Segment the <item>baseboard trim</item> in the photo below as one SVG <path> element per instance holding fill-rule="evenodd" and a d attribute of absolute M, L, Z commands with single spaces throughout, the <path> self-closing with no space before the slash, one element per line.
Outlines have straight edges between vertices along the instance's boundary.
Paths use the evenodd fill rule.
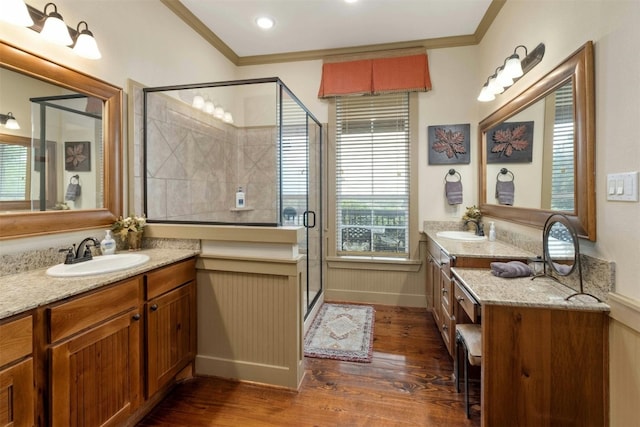
<path fill-rule="evenodd" d="M 378 304 L 396 306 L 411 307 L 426 308 L 426 301 L 424 295 L 414 294 L 400 294 L 386 293 L 364 292 L 349 290 L 335 290 L 325 289 L 325 301 L 338 301 L 360 303 Z"/>
<path fill-rule="evenodd" d="M 209 356 L 197 355 L 195 362 L 195 369 L 196 375 L 212 376 L 272 385 L 278 386 L 294 390 L 298 390 L 304 376 L 304 370 L 302 364 L 302 360 L 298 365 L 298 372 L 293 372 L 285 366 L 280 366 L 268 365 L 244 361 L 233 360 Z"/>

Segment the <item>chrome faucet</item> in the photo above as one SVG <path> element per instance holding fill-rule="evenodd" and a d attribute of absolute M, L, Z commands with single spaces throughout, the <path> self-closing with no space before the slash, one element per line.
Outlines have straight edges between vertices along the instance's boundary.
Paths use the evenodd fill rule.
<path fill-rule="evenodd" d="M 81 262 L 88 261 L 92 259 L 92 254 L 88 243 L 92 243 L 94 247 L 99 247 L 100 243 L 97 239 L 90 237 L 82 240 L 78 246 L 74 244 L 68 248 L 60 249 L 59 252 L 67 252 L 65 259 L 64 264 L 73 264 Z"/>
<path fill-rule="evenodd" d="M 469 219 L 464 222 L 465 227 L 469 222 L 470 222 L 474 224 L 476 229 L 475 235 L 480 236 L 484 236 L 484 231 L 483 224 L 478 221 L 480 220 L 473 219 Z"/>

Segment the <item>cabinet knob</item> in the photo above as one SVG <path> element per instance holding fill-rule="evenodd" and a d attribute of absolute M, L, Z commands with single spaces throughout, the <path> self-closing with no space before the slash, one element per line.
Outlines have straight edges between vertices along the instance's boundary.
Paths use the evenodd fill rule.
<path fill-rule="evenodd" d="M 441 290 L 442 294 L 444 295 L 448 293 L 448 290 L 447 292 L 446 288 L 443 287 Z"/>
<path fill-rule="evenodd" d="M 463 302 L 464 300 L 465 299 L 461 296 L 457 298 L 458 302 Z"/>
<path fill-rule="evenodd" d="M 141 317 L 139 313 L 137 313 L 133 315 L 132 318 L 132 319 L 136 321 L 140 320 Z"/>
<path fill-rule="evenodd" d="M 157 304 L 153 304 L 153 306 L 152 304 L 150 308 L 151 310 L 152 311 L 156 311 L 158 309 L 158 305 Z"/>
<path fill-rule="evenodd" d="M 445 332 L 446 331 L 448 330 L 448 326 L 447 325 L 443 323 L 442 328 Z"/>

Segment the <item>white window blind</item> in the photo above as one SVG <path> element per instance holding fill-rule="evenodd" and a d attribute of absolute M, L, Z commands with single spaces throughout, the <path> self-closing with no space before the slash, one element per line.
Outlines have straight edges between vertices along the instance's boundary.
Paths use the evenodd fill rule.
<path fill-rule="evenodd" d="M 553 135 L 552 189 L 551 204 L 551 209 L 573 212 L 575 203 L 575 166 L 574 141 L 575 137 L 574 124 L 573 86 L 571 80 L 555 91 L 555 115 Z"/>
<path fill-rule="evenodd" d="M 337 254 L 348 255 L 407 256 L 409 244 L 408 226 L 409 206 L 409 96 L 407 92 L 381 96 L 341 97 L 336 98 L 336 210 Z"/>
<path fill-rule="evenodd" d="M 0 201 L 6 201 L 27 200 L 27 190 L 26 186 L 27 182 L 28 153 L 29 149 L 25 146 L 10 144 L 0 144 Z"/>

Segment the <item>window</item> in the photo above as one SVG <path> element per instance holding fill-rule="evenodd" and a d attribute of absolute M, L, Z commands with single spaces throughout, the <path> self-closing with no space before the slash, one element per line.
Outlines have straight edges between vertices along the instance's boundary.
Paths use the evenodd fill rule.
<path fill-rule="evenodd" d="M 27 180 L 28 154 L 29 150 L 26 146 L 0 143 L 0 201 L 14 201 L 27 199 Z"/>
<path fill-rule="evenodd" d="M 337 254 L 342 255 L 396 256 L 407 257 L 409 249 L 409 214 L 410 176 L 409 157 L 410 148 L 409 127 L 409 93 L 395 93 L 390 95 L 350 97 L 336 97 L 336 230 Z"/>
<path fill-rule="evenodd" d="M 570 81 L 555 91 L 555 118 L 553 132 L 552 188 L 551 195 L 551 210 L 574 212 L 575 177 L 574 162 L 574 120 L 573 89 L 572 82 Z"/>

